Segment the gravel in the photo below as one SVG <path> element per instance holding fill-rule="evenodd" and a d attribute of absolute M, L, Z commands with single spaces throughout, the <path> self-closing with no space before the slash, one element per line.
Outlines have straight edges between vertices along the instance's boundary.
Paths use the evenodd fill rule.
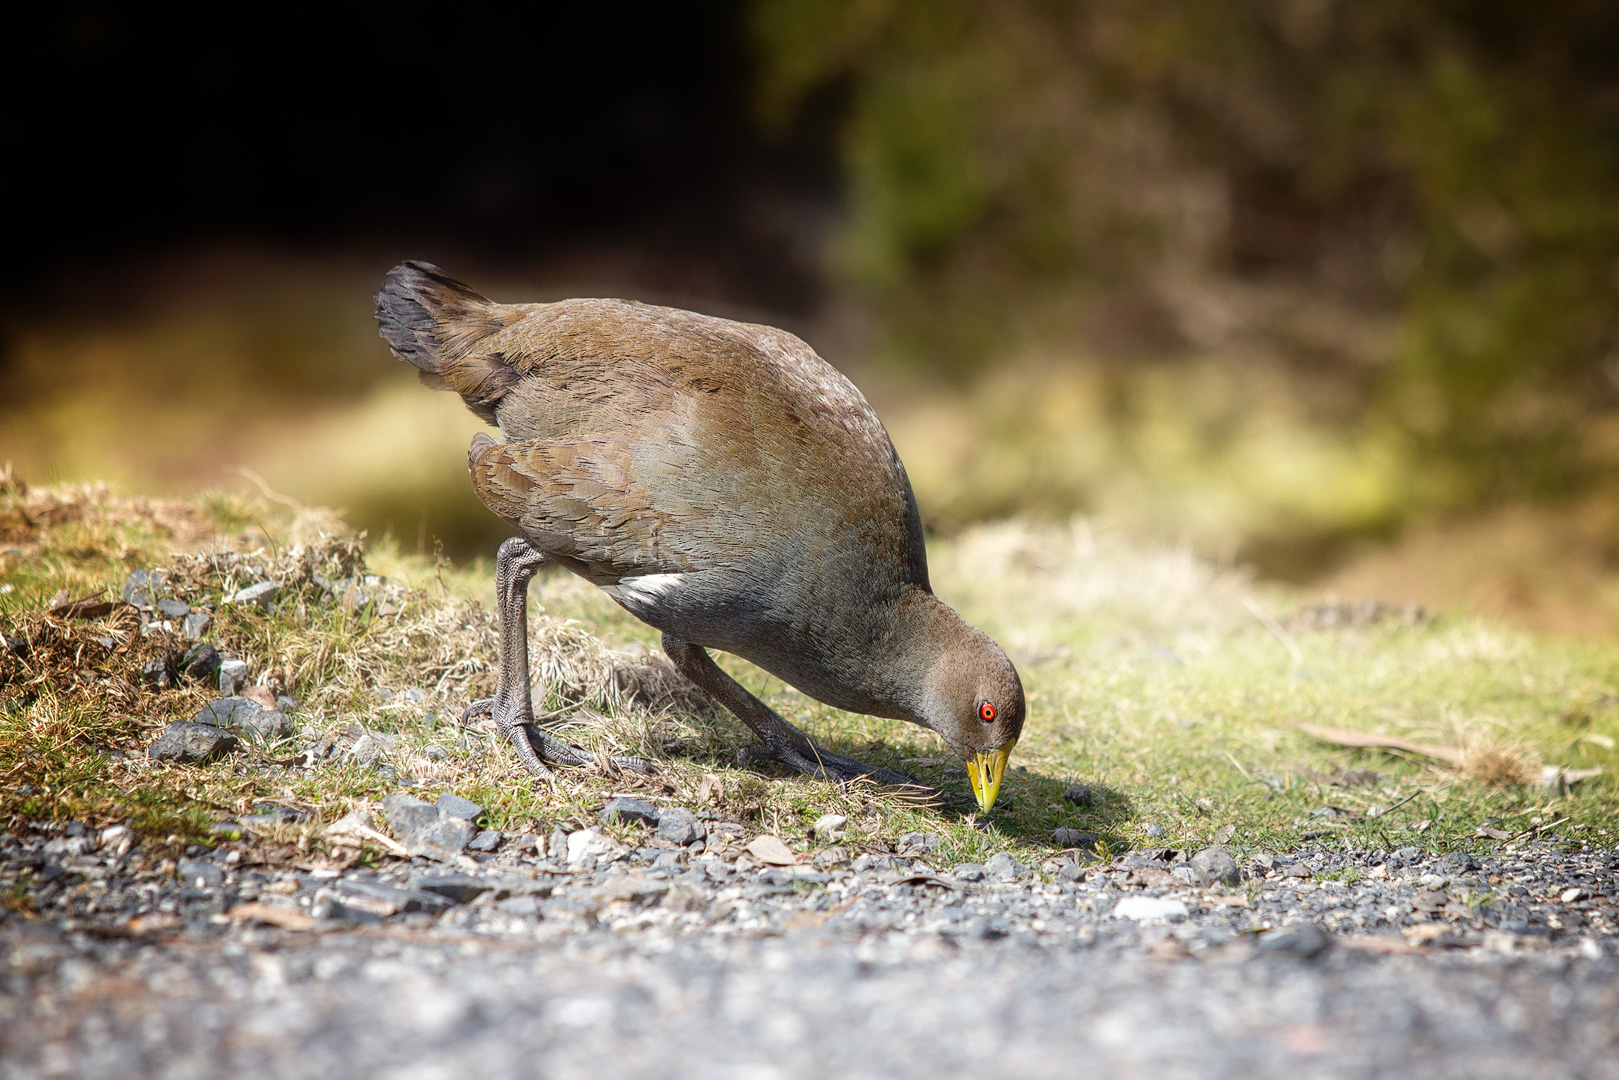
<path fill-rule="evenodd" d="M 1236 885 L 1198 883 L 1224 863 L 1209 852 L 1131 851 L 1106 864 L 1073 859 L 1024 868 L 1006 853 L 944 873 L 928 857 L 827 848 L 790 866 L 764 867 L 745 852 L 751 829 L 713 820 L 702 852 L 659 838 L 664 814 L 628 845 L 592 828 L 563 832 L 537 857 L 533 838 L 505 838 L 493 852 L 343 865 L 247 839 L 165 860 L 124 829 L 45 822 L 0 838 L 0 892 L 29 914 L 0 911 L 0 1077 L 345 1076 L 422 1080 L 456 1077 L 928 1077 L 945 1075 L 1290 1077 L 1619 1077 L 1619 851 L 1531 843 L 1511 854 L 1317 851 L 1242 857 Z M 470 823 L 417 800 L 438 821 Z M 386 811 L 396 838 L 406 816 Z"/>

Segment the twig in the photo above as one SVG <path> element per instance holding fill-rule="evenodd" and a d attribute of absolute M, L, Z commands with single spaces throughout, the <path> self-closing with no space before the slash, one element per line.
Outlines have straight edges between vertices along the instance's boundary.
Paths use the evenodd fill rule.
<path fill-rule="evenodd" d="M 1304 662 L 1302 651 L 1291 634 L 1254 599 L 1250 596 L 1244 595 L 1241 599 L 1248 611 L 1285 646 L 1289 653 L 1295 668 L 1302 667 Z"/>

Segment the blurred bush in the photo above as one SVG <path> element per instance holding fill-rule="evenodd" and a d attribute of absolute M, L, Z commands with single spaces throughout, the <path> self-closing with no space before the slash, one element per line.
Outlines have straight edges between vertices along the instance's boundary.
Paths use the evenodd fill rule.
<path fill-rule="evenodd" d="M 901 365 L 930 365 L 970 384 L 1010 356 L 1080 356 L 1131 372 L 1207 357 L 1283 371 L 1312 416 L 1353 434 L 1384 466 L 1396 454 L 1399 491 L 1382 500 L 1385 519 L 1505 498 L 1558 497 L 1593 488 L 1619 460 L 1619 5 L 1578 0 L 1526 5 L 1497 0 L 1122 0 L 1088 4 L 1031 0 L 758 0 L 752 15 L 764 121 L 786 130 L 806 102 L 829 93 L 846 101 L 847 211 L 832 257 L 833 272 L 877 316 L 886 357 Z"/>

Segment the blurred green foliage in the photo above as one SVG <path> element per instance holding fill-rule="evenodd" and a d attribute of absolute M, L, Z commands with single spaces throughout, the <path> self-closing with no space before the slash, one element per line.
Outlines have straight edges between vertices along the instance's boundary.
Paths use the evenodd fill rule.
<path fill-rule="evenodd" d="M 848 204 L 833 258 L 836 273 L 877 311 L 889 357 L 970 377 L 990 362 L 1041 351 L 1135 365 L 1219 354 L 1240 362 L 1271 357 L 1296 375 L 1329 386 L 1330 418 L 1408 454 L 1406 509 L 1448 509 L 1496 497 L 1559 496 L 1588 487 L 1619 461 L 1619 4 L 1575 0 L 1528 5 L 1496 0 L 1121 0 L 759 0 L 753 11 L 763 119 L 787 127 L 814 95 L 842 95 Z"/>

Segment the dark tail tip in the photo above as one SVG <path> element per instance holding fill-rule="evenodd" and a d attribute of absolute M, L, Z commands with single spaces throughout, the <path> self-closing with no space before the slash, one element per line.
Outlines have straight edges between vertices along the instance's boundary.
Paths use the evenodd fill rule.
<path fill-rule="evenodd" d="M 406 260 L 389 271 L 382 286 L 374 297 L 379 332 L 395 356 L 427 372 L 438 372 L 441 365 L 440 351 L 447 324 L 490 303 L 486 298 L 431 263 Z"/>

